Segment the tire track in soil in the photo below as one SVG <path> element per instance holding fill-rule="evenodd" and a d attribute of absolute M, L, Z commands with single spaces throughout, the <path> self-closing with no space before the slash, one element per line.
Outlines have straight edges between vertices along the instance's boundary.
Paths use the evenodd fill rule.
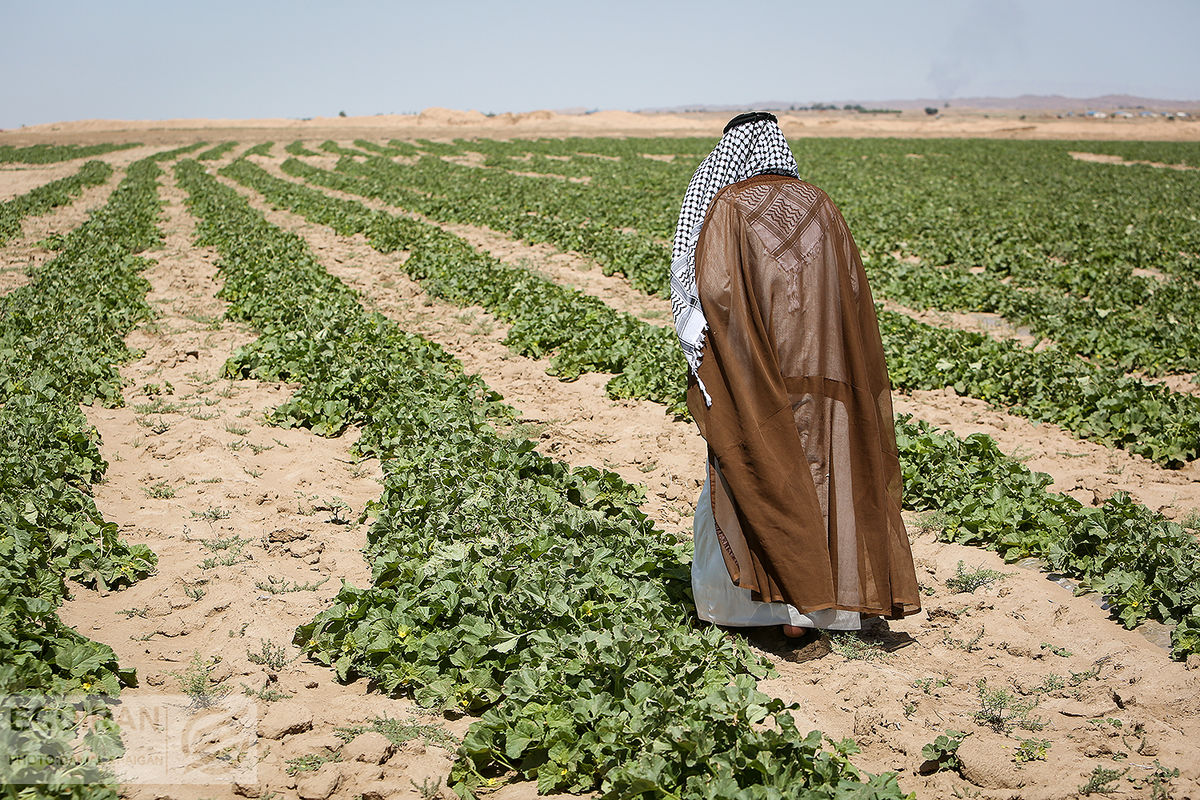
<path fill-rule="evenodd" d="M 948 389 L 892 393 L 897 413 L 910 413 L 963 437 L 980 431 L 994 438 L 1005 453 L 1023 461 L 1031 469 L 1052 475 L 1051 491 L 1066 492 L 1087 505 L 1098 505 L 1117 491 L 1126 491 L 1136 500 L 1178 522 L 1200 508 L 1200 460 L 1178 470 L 1165 469 L 1136 454 L 1077 438 L 1060 427 L 1007 413 L 979 399 L 959 396 Z M 509 264 L 530 268 L 552 279 L 598 297 L 614 309 L 630 313 L 649 324 L 671 325 L 669 299 L 650 297 L 632 289 L 622 277 L 604 276 L 594 261 L 575 253 L 564 253 L 548 245 L 527 245 L 480 226 L 443 224 L 380 201 L 320 187 L 327 195 L 360 202 L 375 210 L 417 218 L 467 239 L 472 245 Z M 281 172 L 278 163 L 258 158 L 252 160 L 275 176 L 302 185 L 308 185 Z M 924 322 L 920 313 L 890 303 L 889 307 Z M 372 250 L 362 258 L 380 255 Z"/>
<path fill-rule="evenodd" d="M 329 669 L 301 658 L 291 641 L 295 627 L 329 606 L 342 581 L 368 586 L 371 574 L 362 556 L 366 526 L 355 521 L 367 502 L 379 496 L 380 467 L 374 459 L 357 464 L 348 451 L 356 432 L 332 439 L 266 425 L 262 415 L 291 395 L 288 385 L 219 378 L 224 361 L 234 349 L 257 338 L 242 325 L 223 320 L 215 252 L 191 245 L 195 223 L 183 206 L 184 194 L 167 174 L 164 179 L 166 243 L 146 275 L 157 318 L 129 334 L 128 344 L 146 355 L 124 366 L 127 407 L 84 409 L 103 438 L 102 451 L 111 464 L 104 482 L 95 488 L 97 505 L 130 541 L 147 543 L 159 556 L 158 573 L 119 593 L 78 589 L 59 613 L 68 624 L 114 648 L 123 667 L 137 667 L 141 687 L 126 690 L 121 699 L 161 706 L 181 693 L 177 673 L 187 673 L 194 653 L 212 664 L 208 691 L 251 702 L 259 722 L 257 781 L 232 782 L 221 772 L 221 785 L 158 785 L 128 780 L 122 791 L 128 798 L 265 796 L 350 798 L 374 791 L 386 796 L 420 796 L 409 784 L 446 777 L 452 754 L 417 738 L 397 748 L 373 734 L 343 747 L 335 728 L 363 724 L 376 717 L 413 718 L 460 736 L 466 725 L 425 716 L 412 702 L 368 692 L 366 679 L 340 686 Z M 287 775 L 287 758 L 335 758 L 338 752 L 349 762 L 360 752 L 364 762 L 328 765 L 295 777 Z M 292 695 L 276 702 L 242 696 L 245 687 Z M 280 591 L 305 584 L 320 584 L 311 590 Z"/>
<path fill-rule="evenodd" d="M 978 786 L 993 789 L 1026 787 L 1023 797 L 1071 797 L 1113 742 L 1108 730 L 1087 720 L 1120 714 L 1127 726 L 1143 725 L 1148 744 L 1167 765 L 1200 765 L 1200 675 L 1175 662 L 1136 632 L 1123 630 L 1088 598 L 1078 597 L 1039 573 L 1006 567 L 994 553 L 936 541 L 932 533 L 916 534 L 913 548 L 922 585 L 926 587 L 926 611 L 907 619 L 871 628 L 865 639 L 896 651 L 882 661 L 853 660 L 833 653 L 798 664 L 784 659 L 820 653 L 821 643 L 793 655 L 773 631 L 760 632 L 751 638 L 759 652 L 776 661 L 781 676 L 763 683 L 764 690 L 800 705 L 796 715 L 802 729 L 816 727 L 835 737 L 855 736 L 864 748 L 856 762 L 871 771 L 899 769 L 903 787 L 932 797 Z M 636 483 L 639 461 L 671 459 L 680 475 L 694 475 L 682 499 L 694 499 L 705 448 L 693 426 L 672 421 L 659 409 L 644 421 L 637 403 L 637 428 L 633 435 L 619 417 L 631 406 L 607 400 L 602 390 L 606 376 L 565 385 L 544 374 L 545 363 L 514 357 L 500 343 L 505 327 L 480 309 L 461 309 L 430 298 L 398 269 L 405 253 L 381 255 L 361 235 L 342 237 L 295 214 L 272 210 L 258 194 L 228 180 L 275 224 L 304 236 L 326 268 L 362 293 L 371 305 L 404 326 L 443 344 L 525 414 L 524 421 L 544 424 L 547 413 L 562 416 L 542 434 L 540 449 L 571 463 L 603 463 Z M 1050 725 L 1035 735 L 1051 742 L 1048 759 L 1019 769 L 1010 761 L 1018 740 L 988 732 L 970 720 L 980 703 L 976 682 L 982 679 L 993 689 L 1036 686 L 1052 674 L 1084 673 L 1101 661 L 1099 675 L 1046 697 L 1037 711 Z M 922 747 L 948 728 L 977 732 L 964 747 L 973 785 L 954 775 L 917 776 Z M 960 562 L 1004 572 L 1007 578 L 977 595 L 957 594 L 944 586 Z M 691 504 L 669 507 L 659 492 L 644 508 L 674 530 L 690 526 Z M 945 675 L 950 682 L 925 694 L 913 682 Z M 919 531 L 916 515 L 905 513 L 911 532 Z M 1184 780 L 1200 781 L 1200 771 L 1193 767 Z"/>

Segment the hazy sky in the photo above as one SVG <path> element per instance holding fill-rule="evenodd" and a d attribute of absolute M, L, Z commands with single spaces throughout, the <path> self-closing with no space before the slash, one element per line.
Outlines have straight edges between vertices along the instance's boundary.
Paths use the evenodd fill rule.
<path fill-rule="evenodd" d="M 123 0 L 0 0 L 5 39 L 0 58 L 0 127 L 84 118 L 281 117 L 408 112 L 434 105 L 496 112 L 569 107 L 636 109 L 645 107 L 782 100 L 799 102 L 1058 93 L 1078 97 L 1118 92 L 1173 99 L 1200 99 L 1200 0 L 913 0 L 669 2 L 612 0 L 473 2 L 461 0 L 306 2 Z"/>

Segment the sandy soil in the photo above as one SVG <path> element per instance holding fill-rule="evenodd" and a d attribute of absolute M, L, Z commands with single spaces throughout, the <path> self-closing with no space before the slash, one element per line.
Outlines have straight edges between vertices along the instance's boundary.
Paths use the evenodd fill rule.
<path fill-rule="evenodd" d="M 1198 168 L 1184 164 L 1171 164 L 1147 160 L 1127 160 L 1114 155 L 1070 151 L 1068 154 L 1073 158 L 1085 161 L 1126 166 L 1141 165 L 1184 171 L 1194 170 Z"/>
<path fill-rule="evenodd" d="M 518 138 L 548 136 L 718 136 L 731 115 L 717 111 L 676 114 L 609 111 L 578 115 L 541 111 L 488 117 L 478 112 L 431 108 L 415 115 L 384 115 L 337 118 L 232 120 L 187 119 L 126 121 L 120 120 L 86 120 L 36 125 L 0 132 L 0 144 L 30 144 L 45 141 L 86 143 L 128 141 L 175 144 L 205 139 L 235 139 L 244 142 L 370 138 Z M 850 112 L 783 112 L 778 117 L 788 137 L 824 136 L 940 138 L 979 137 L 987 138 L 1200 141 L 1200 126 L 1195 118 L 1168 121 L 1162 118 L 1108 119 L 1062 118 L 1047 112 L 987 111 L 951 107 L 933 118 L 920 111 L 906 111 L 899 115 L 863 115 Z"/>
<path fill-rule="evenodd" d="M 131 541 L 147 542 L 160 556 L 160 573 L 119 594 L 78 589 L 61 616 L 86 634 L 113 646 L 124 665 L 137 667 L 143 684 L 124 695 L 132 703 L 179 694 L 179 674 L 208 672 L 208 691 L 251 702 L 260 738 L 256 781 L 180 787 L 128 784 L 130 797 L 335 797 L 419 797 L 421 782 L 445 778 L 451 754 L 437 743 L 452 742 L 471 721 L 424 717 L 410 702 L 368 692 L 364 681 L 338 686 L 331 671 L 298 658 L 291 631 L 327 605 L 343 579 L 363 586 L 370 578 L 361 554 L 366 528 L 357 515 L 379 492 L 377 462 L 356 463 L 348 453 L 354 434 L 328 439 L 266 425 L 262 414 L 288 397 L 289 386 L 219 378 L 224 358 L 254 335 L 222 318 L 214 253 L 191 245 L 193 223 L 168 175 L 166 242 L 148 276 L 159 318 L 131 334 L 128 343 L 146 354 L 126 367 L 127 407 L 87 409 L 111 465 L 106 481 L 96 488 L 97 504 Z M 1071 797 L 1096 766 L 1131 770 L 1118 783 L 1116 796 L 1145 798 L 1155 761 L 1181 770 L 1173 796 L 1200 797 L 1200 657 L 1186 664 L 1170 662 L 1155 636 L 1122 630 L 1090 597 L 1079 597 L 1035 570 L 1005 566 L 990 552 L 937 542 L 914 514 L 907 516 L 927 608 L 914 617 L 870 630 L 864 640 L 823 640 L 797 651 L 768 632 L 751 635 L 781 672 L 763 688 L 800 704 L 798 722 L 836 736 L 854 736 L 864 748 L 857 761 L 869 770 L 899 769 L 903 787 L 924 797 Z M 508 328 L 482 309 L 453 307 L 429 297 L 399 269 L 405 253 L 380 255 L 361 237 L 340 237 L 293 214 L 267 210 L 268 219 L 305 237 L 327 269 L 361 292 L 369 306 L 445 346 L 518 409 L 520 430 L 545 452 L 569 463 L 605 466 L 648 488 L 644 508 L 668 531 L 687 537 L 705 448 L 693 425 L 671 419 L 655 404 L 607 399 L 602 374 L 563 383 L 545 374 L 546 362 L 515 357 L 501 342 Z M 1093 504 L 1120 488 L 1174 519 L 1200 506 L 1200 466 L 1173 472 L 943 391 L 896 396 L 896 407 L 959 433 L 987 432 L 1008 452 L 1054 477 L 1054 487 Z M 497 257 L 582 289 L 653 324 L 669 324 L 666 302 L 638 294 L 582 256 L 512 241 L 494 231 L 466 226 L 443 226 Z M 921 747 L 949 728 L 971 733 L 961 748 L 965 774 L 920 775 Z M 346 744 L 334 731 L 385 716 L 419 722 L 425 732 L 398 748 L 367 733 Z M 1002 733 L 980 721 L 982 683 L 1028 709 L 1006 712 L 1017 725 Z M 970 595 L 946 586 L 959 564 L 997 569 L 1004 577 Z M 1014 762 L 1021 741 L 1047 742 L 1044 761 Z M 78 203 L 35 224 L 77 224 L 88 204 Z M 288 761 L 304 757 L 330 764 L 292 776 Z M 497 793 L 498 798 L 530 798 L 534 787 L 524 783 Z M 510 132 L 555 122 L 544 118 L 506 123 Z M 143 142 L 187 133 L 141 130 Z M 27 247 L 43 235 L 26 228 L 20 241 Z M 276 172 L 282 147 L 273 159 L 254 159 Z M 237 187 L 256 207 L 267 209 L 259 196 Z M 263 690 L 292 696 L 271 702 Z M 370 136 L 399 135 L 374 127 Z"/>
<path fill-rule="evenodd" d="M 327 606 L 343 580 L 362 586 L 370 580 L 362 555 L 366 526 L 355 521 L 367 502 L 378 497 L 380 470 L 376 461 L 357 462 L 348 451 L 354 435 L 331 439 L 265 425 L 263 413 L 288 398 L 289 386 L 220 379 L 222 364 L 235 348 L 255 338 L 240 326 L 221 320 L 225 305 L 216 299 L 216 254 L 191 246 L 192 221 L 182 207 L 183 194 L 167 182 L 167 243 L 146 275 L 152 285 L 150 299 L 160 317 L 130 334 L 129 344 L 147 355 L 125 367 L 127 407 L 87 410 L 101 434 L 111 470 L 96 492 L 97 505 L 130 541 L 148 543 L 160 557 L 158 574 L 119 594 L 78 589 L 60 613 L 66 622 L 115 649 L 123 665 L 138 668 L 142 686 L 123 693 L 123 703 L 179 703 L 180 677 L 196 671 L 190 660 L 198 653 L 209 673 L 210 695 L 229 695 L 251 705 L 258 719 L 257 781 L 190 786 L 126 785 L 128 797 L 256 797 L 267 789 L 295 797 L 316 782 L 337 782 L 329 796 L 349 798 L 375 789 L 397 797 L 420 795 L 410 784 L 448 774 L 451 753 L 419 737 L 398 749 L 371 736 L 344 745 L 334 731 L 381 718 L 416 719 L 453 737 L 466 725 L 419 716 L 413 703 L 368 693 L 365 680 L 342 687 L 328 669 L 301 659 L 291 640 L 295 628 Z M 308 756 L 333 757 L 366 759 L 290 777 L 287 760 Z M 243 695 L 246 689 L 278 691 L 290 697 L 272 703 Z M 171 393 L 150 395 L 170 383 Z"/>
<path fill-rule="evenodd" d="M 752 640 L 776 662 L 781 674 L 764 688 L 800 704 L 799 721 L 835 736 L 855 736 L 865 749 L 859 761 L 870 770 L 899 769 L 904 787 L 926 797 L 981 790 L 984 796 L 1071 797 L 1096 765 L 1113 765 L 1112 755 L 1126 753 L 1117 767 L 1131 766 L 1129 777 L 1147 778 L 1154 760 L 1185 767 L 1180 785 L 1199 786 L 1200 674 L 1168 660 L 1162 649 L 1137 632 L 1122 631 L 1091 598 L 1079 597 L 1037 572 L 1004 565 L 992 553 L 936 542 L 931 532 L 915 536 L 914 549 L 926 594 L 926 612 L 870 632 L 868 651 L 829 652 L 819 643 L 797 653 L 767 633 Z M 603 375 L 564 384 L 544 375 L 544 364 L 514 357 L 500 343 L 506 327 L 482 310 L 450 308 L 426 295 L 398 269 L 406 254 L 379 255 L 360 237 L 340 237 L 293 214 L 269 210 L 259 197 L 239 188 L 272 222 L 305 236 L 328 269 L 361 291 L 379 311 L 446 346 L 522 411 L 522 423 L 540 431 L 540 449 L 572 463 L 601 463 L 650 488 L 646 511 L 684 537 L 701 476 L 703 445 L 691 425 L 674 421 L 647 403 L 612 402 L 603 395 Z M 1061 457 L 1053 448 L 1079 448 L 1079 442 L 1036 437 L 1028 428 L 1013 435 L 1048 460 L 1063 484 L 1102 471 L 1109 452 L 1085 451 L 1078 460 Z M 973 732 L 962 749 L 967 779 L 951 775 L 920 776 L 921 747 L 947 728 Z M 1022 720 L 1032 729 L 997 732 L 973 720 L 982 707 L 979 681 L 989 690 L 1004 689 L 1015 703 L 1034 704 Z M 972 414 L 1012 427 L 1029 424 L 934 392 L 901 401 L 947 425 Z M 960 562 L 1004 572 L 1005 578 L 971 596 L 945 587 Z M 1045 761 L 1014 764 L 1015 749 L 1026 739 L 1049 743 Z M 1117 794 L 1131 797 L 1146 791 L 1126 781 Z M 520 255 L 538 268 L 537 252 Z M 907 516 L 914 534 L 921 528 L 918 518 Z"/>

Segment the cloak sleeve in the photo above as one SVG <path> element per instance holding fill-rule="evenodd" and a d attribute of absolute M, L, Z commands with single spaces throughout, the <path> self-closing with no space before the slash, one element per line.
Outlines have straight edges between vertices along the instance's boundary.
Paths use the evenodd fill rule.
<path fill-rule="evenodd" d="M 721 190 L 710 207 L 695 253 L 697 287 L 709 328 L 699 373 L 713 402 L 708 406 L 691 379 L 688 404 L 709 446 L 714 516 L 731 580 L 760 600 L 785 601 L 804 613 L 831 608 L 895 617 L 920 609 L 915 575 L 900 509 L 900 482 L 888 383 L 875 311 L 856 250 L 838 211 L 821 191 L 794 179 L 764 175 Z"/>

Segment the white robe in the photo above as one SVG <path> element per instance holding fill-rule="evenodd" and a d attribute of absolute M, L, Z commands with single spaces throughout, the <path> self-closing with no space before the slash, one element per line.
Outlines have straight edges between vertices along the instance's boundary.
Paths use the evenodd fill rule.
<path fill-rule="evenodd" d="M 710 483 L 706 479 L 697 507 L 694 522 L 695 553 L 691 574 L 692 587 L 698 615 L 703 620 L 725 626 L 760 626 L 785 625 L 833 630 L 859 630 L 862 625 L 860 612 L 835 609 L 825 609 L 806 614 L 787 603 L 758 602 L 751 599 L 751 591 L 733 584 L 721 552 L 712 510 Z"/>

